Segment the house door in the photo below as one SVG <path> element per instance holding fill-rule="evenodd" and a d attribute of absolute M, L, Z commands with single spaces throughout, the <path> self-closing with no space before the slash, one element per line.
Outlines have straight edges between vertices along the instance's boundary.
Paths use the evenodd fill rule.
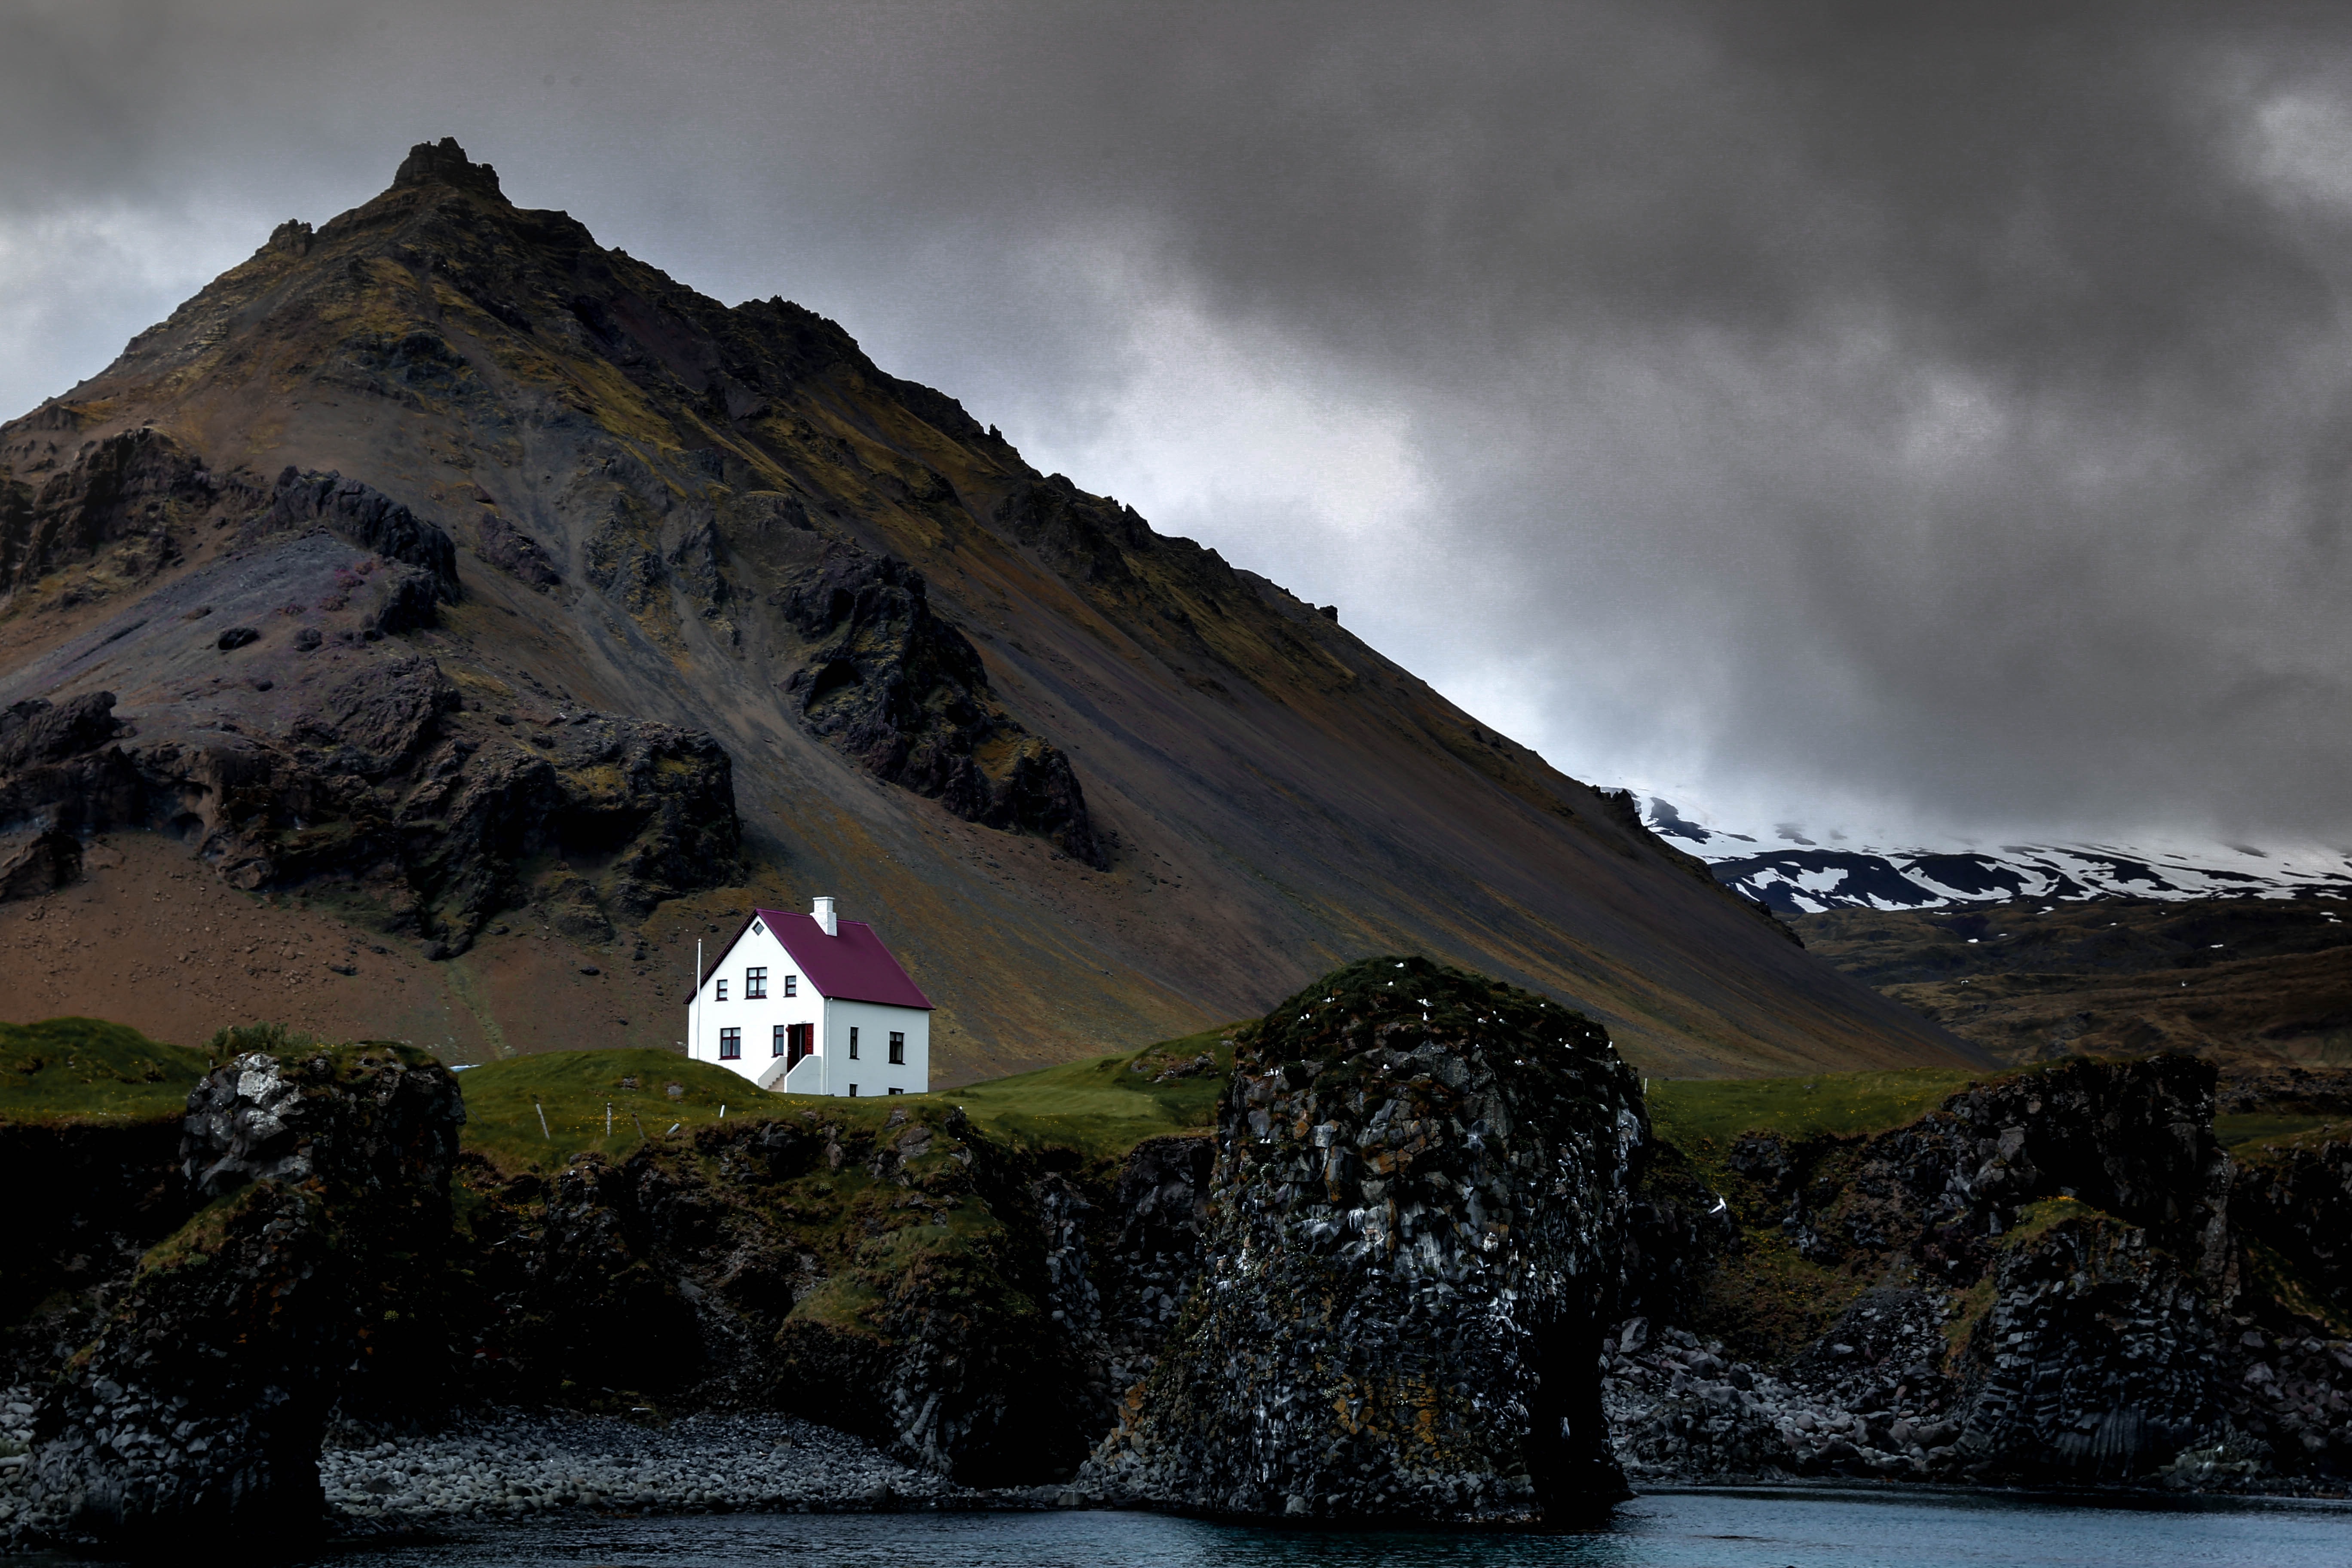
<path fill-rule="evenodd" d="M 814 1025 L 806 1023 L 787 1026 L 787 1072 L 813 1051 Z"/>

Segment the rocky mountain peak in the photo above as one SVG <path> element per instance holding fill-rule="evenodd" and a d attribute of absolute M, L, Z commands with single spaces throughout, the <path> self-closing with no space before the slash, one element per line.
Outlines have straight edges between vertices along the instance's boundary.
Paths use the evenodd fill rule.
<path fill-rule="evenodd" d="M 394 188 L 444 184 L 472 190 L 504 199 L 494 166 L 469 161 L 462 146 L 452 137 L 444 137 L 438 143 L 422 142 L 414 145 L 396 171 L 393 182 Z"/>
<path fill-rule="evenodd" d="M 780 898 L 851 888 L 929 986 L 962 999 L 950 1071 L 1007 1070 L 1255 1011 L 1334 959 L 1379 944 L 1481 969 L 1579 1001 L 1645 1063 L 1794 1065 L 1948 1059 L 1946 1037 L 1808 957 L 1588 789 L 1478 723 L 1299 597 L 1024 457 L 950 396 L 879 368 L 840 325 L 779 297 L 724 306 L 554 212 L 509 205 L 491 168 L 449 138 L 413 148 L 386 194 L 313 226 L 294 221 L 60 400 L 0 430 L 0 705 L 112 691 L 130 733 L 68 761 L 111 792 L 0 774 L 2 886 L 68 875 L 70 842 L 113 828 L 168 829 L 253 891 L 344 885 L 382 930 L 448 957 L 528 909 L 543 930 L 632 953 L 647 994 L 611 1013 L 632 1044 L 670 1043 L 644 921 L 663 900 L 765 879 Z M 371 690 L 388 703 L 381 724 L 354 707 Z"/>

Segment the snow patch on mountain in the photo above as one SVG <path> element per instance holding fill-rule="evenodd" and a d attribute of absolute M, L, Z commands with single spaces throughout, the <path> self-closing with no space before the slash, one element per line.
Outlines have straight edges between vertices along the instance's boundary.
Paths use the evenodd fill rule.
<path fill-rule="evenodd" d="M 2321 846 L 2261 847 L 2194 840 L 2155 840 L 2126 846 L 2104 844 L 1897 845 L 1788 820 L 1764 826 L 1727 820 L 1687 801 L 1628 785 L 1649 828 L 1676 847 L 1706 861 L 1718 880 L 1788 916 L 1843 908 L 1905 910 L 2033 899 L 2059 901 L 2113 897 L 2156 899 L 2352 897 L 2352 850 Z"/>

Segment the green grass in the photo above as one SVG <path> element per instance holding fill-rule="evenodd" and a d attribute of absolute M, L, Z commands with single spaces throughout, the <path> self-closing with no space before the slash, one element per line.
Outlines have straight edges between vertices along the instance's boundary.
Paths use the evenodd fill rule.
<path fill-rule="evenodd" d="M 486 1064 L 459 1073 L 469 1116 L 463 1144 L 505 1167 L 552 1169 L 583 1149 L 622 1160 L 642 1143 L 718 1121 L 723 1105 L 727 1118 L 793 1116 L 815 1108 L 829 1121 L 883 1120 L 893 1108 L 915 1111 L 960 1105 L 983 1131 L 1009 1142 L 1070 1148 L 1089 1158 L 1116 1157 L 1152 1135 L 1213 1127 L 1217 1101 L 1233 1065 L 1228 1030 L 1213 1030 L 1130 1052 L 918 1096 L 848 1099 L 781 1095 L 763 1091 L 728 1068 L 652 1049 L 540 1053 Z M 1211 1056 L 1213 1070 L 1154 1083 L 1159 1071 Z"/>
<path fill-rule="evenodd" d="M 1139 1051 L 1090 1059 L 918 1097 L 961 1105 L 982 1130 L 1006 1141 L 1071 1148 L 1090 1158 L 1117 1157 L 1149 1137 L 1213 1128 L 1219 1098 L 1233 1069 L 1232 1026 L 1155 1045 Z M 1163 1082 L 1152 1081 L 1165 1068 L 1197 1059 L 1202 1054 L 1213 1058 L 1213 1069 Z"/>
<path fill-rule="evenodd" d="M 2326 1117 L 2302 1113 L 2248 1112 L 2218 1114 L 2213 1121 L 2217 1138 L 2226 1147 L 2267 1143 L 2275 1141 L 2296 1139 L 2332 1127 L 2336 1139 L 2352 1136 L 2352 1126 L 2342 1116 Z"/>
<path fill-rule="evenodd" d="M 1816 1134 L 1866 1135 L 1902 1126 L 1934 1109 L 1951 1094 L 1987 1075 L 1959 1069 L 1918 1068 L 1811 1075 L 1796 1078 L 1758 1079 L 1650 1080 L 1646 1104 L 1657 1134 L 1696 1157 L 1708 1151 L 1725 1152 L 1741 1133 L 1770 1130 L 1796 1139 Z"/>
<path fill-rule="evenodd" d="M 457 1074 L 468 1111 L 462 1144 L 506 1167 L 552 1169 L 584 1149 L 624 1159 L 647 1140 L 661 1140 L 676 1126 L 680 1134 L 721 1117 L 772 1116 L 809 1105 L 808 1098 L 768 1094 L 728 1068 L 657 1049 L 610 1049 L 525 1055 L 472 1068 Z"/>
<path fill-rule="evenodd" d="M 126 1026 L 87 1018 L 67 1016 L 27 1025 L 0 1025 L 0 1122 L 116 1123 L 184 1115 L 188 1093 L 211 1066 L 205 1052 L 152 1041 Z"/>
<path fill-rule="evenodd" d="M 583 1149 L 623 1159 L 643 1142 L 727 1117 L 793 1115 L 819 1107 L 830 1121 L 881 1121 L 895 1107 L 961 1105 L 984 1131 L 1009 1141 L 1069 1147 L 1089 1157 L 1117 1156 L 1149 1136 L 1210 1127 L 1233 1062 L 1228 1028 L 1207 1031 L 1146 1048 L 922 1096 L 823 1100 L 767 1093 L 727 1068 L 651 1049 L 541 1053 L 464 1069 L 457 1077 L 468 1108 L 463 1144 L 505 1167 L 552 1169 Z M 0 1025 L 0 1121 L 122 1121 L 184 1115 L 186 1095 L 215 1060 L 255 1048 L 280 1054 L 316 1043 L 268 1025 L 221 1032 L 205 1051 L 155 1042 L 123 1026 L 86 1018 L 59 1018 L 25 1026 Z M 1214 1060 L 1211 1070 L 1154 1083 L 1158 1073 L 1206 1055 Z"/>

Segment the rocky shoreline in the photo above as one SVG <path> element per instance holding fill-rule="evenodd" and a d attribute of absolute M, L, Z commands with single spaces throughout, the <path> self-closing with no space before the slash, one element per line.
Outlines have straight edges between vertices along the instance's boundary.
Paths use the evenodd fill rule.
<path fill-rule="evenodd" d="M 668 1516 L 746 1512 L 793 1513 L 1096 1509 L 1134 1506 L 1098 1489 L 1068 1484 L 973 1489 L 895 1460 L 858 1436 L 819 1423 L 768 1413 L 615 1415 L 514 1408 L 471 1413 L 432 1433 L 331 1432 L 319 1459 L 326 1538 L 425 1534 L 467 1523 L 522 1521 L 541 1515 Z M 1919 1404 L 1895 1411 L 1844 1409 L 1837 1387 L 1760 1374 L 1680 1329 L 1661 1330 L 1654 1342 L 1639 1320 L 1621 1331 L 1641 1347 L 1609 1350 L 1603 1391 L 1617 1453 L 1634 1492 L 1751 1487 L 1862 1487 L 1940 1493 L 1988 1490 L 1966 1474 L 1951 1421 Z M 2208 1456 L 2146 1476 L 2130 1490 L 2352 1501 L 2352 1486 L 2275 1474 L 2258 1463 Z M 0 1454 L 0 1552 L 41 1545 L 41 1521 L 26 1508 L 23 1458 Z M 29 1436 L 37 1389 L 0 1388 L 0 1448 L 20 1447 Z"/>
<path fill-rule="evenodd" d="M 509 1408 L 469 1413 L 430 1433 L 387 1434 L 348 1427 L 331 1432 L 318 1461 L 326 1536 L 405 1533 L 470 1521 L 513 1520 L 572 1511 L 622 1515 L 740 1512 L 863 1512 L 893 1510 L 1028 1510 L 1082 1506 L 1099 1500 L 1063 1485 L 971 1489 L 892 1458 L 861 1437 L 815 1422 L 772 1413 L 693 1414 L 671 1420 L 646 1412 L 619 1415 Z M 26 1497 L 27 1468 L 22 1452 L 0 1455 L 0 1551 L 26 1550 L 55 1538 L 58 1525 Z M 22 1449 L 30 1438 L 38 1390 L 22 1386 L 0 1390 L 0 1449 Z"/>
<path fill-rule="evenodd" d="M 746 1510 L 855 1511 L 897 1506 L 968 1504 L 945 1479 L 891 1459 L 854 1436 L 815 1423 L 773 1414 L 691 1415 L 672 1422 L 554 1411 L 500 1410 L 464 1418 L 428 1436 L 331 1439 L 319 1462 L 327 1507 L 343 1521 L 414 1523 L 455 1517 L 517 1517 L 562 1510 L 680 1512 Z"/>

